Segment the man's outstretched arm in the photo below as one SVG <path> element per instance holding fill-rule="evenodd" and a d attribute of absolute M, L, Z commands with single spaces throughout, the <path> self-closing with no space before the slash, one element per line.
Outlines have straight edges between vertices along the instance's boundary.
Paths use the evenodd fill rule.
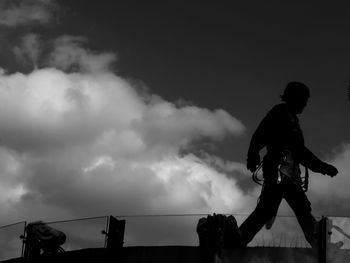
<path fill-rule="evenodd" d="M 332 165 L 322 161 L 311 152 L 308 148 L 304 146 L 301 151 L 300 156 L 300 163 L 306 167 L 312 170 L 313 172 L 325 174 L 332 177 L 337 176 L 338 172 L 337 168 Z"/>

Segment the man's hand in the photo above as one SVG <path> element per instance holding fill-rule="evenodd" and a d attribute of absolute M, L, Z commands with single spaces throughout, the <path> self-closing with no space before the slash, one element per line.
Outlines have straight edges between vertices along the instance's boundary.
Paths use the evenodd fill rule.
<path fill-rule="evenodd" d="M 247 169 L 251 171 L 252 172 L 254 172 L 260 164 L 260 158 L 259 154 L 252 156 L 248 156 L 247 161 Z"/>
<path fill-rule="evenodd" d="M 337 168 L 332 165 L 325 163 L 324 162 L 324 167 L 322 169 L 322 173 L 327 175 L 331 177 L 333 177 L 337 175 L 338 173 L 338 172 Z"/>

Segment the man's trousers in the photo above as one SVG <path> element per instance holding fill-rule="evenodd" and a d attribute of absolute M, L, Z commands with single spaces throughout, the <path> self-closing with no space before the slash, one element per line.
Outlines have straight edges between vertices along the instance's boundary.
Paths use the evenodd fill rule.
<path fill-rule="evenodd" d="M 313 248 L 317 246 L 317 233 L 318 228 L 316 227 L 317 223 L 311 212 L 311 205 L 306 195 L 301 186 L 295 184 L 287 178 L 286 178 L 279 183 L 265 183 L 262 189 L 256 208 L 242 224 L 239 228 L 242 239 L 242 246 L 246 246 L 260 230 L 264 225 L 268 221 L 276 215 L 280 204 L 283 198 L 284 198 L 294 212 L 299 223 L 304 233 L 306 239 Z"/>

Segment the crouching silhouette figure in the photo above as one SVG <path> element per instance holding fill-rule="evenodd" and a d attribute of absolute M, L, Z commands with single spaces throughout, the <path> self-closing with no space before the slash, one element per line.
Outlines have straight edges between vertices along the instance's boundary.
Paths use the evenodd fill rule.
<path fill-rule="evenodd" d="M 267 228 L 271 226 L 283 197 L 293 210 L 302 229 L 305 237 L 312 247 L 318 248 L 318 224 L 311 212 L 311 205 L 305 193 L 307 189 L 308 180 L 302 180 L 299 166 L 300 164 L 306 167 L 306 177 L 308 177 L 307 168 L 317 173 L 321 173 L 333 177 L 339 172 L 335 167 L 322 161 L 315 156 L 305 145 L 302 131 L 300 127 L 297 115 L 302 113 L 308 101 L 310 94 L 308 87 L 302 83 L 298 82 L 290 82 L 285 89 L 283 95 L 281 95 L 282 103 L 275 106 L 270 110 L 260 123 L 252 137 L 248 151 L 247 162 L 247 169 L 254 173 L 261 163 L 259 152 L 266 146 L 266 154 L 263 159 L 262 165 L 263 175 L 263 185 L 257 206 L 247 219 L 243 222 L 239 228 L 240 240 L 240 246 L 245 247 L 254 237 L 265 224 L 267 224 Z"/>

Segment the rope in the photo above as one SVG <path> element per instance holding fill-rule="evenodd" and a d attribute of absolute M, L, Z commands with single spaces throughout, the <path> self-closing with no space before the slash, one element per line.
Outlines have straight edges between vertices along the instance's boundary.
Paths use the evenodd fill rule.
<path fill-rule="evenodd" d="M 263 160 L 252 174 L 252 180 L 256 183 L 263 186 L 264 184 L 264 178 L 259 178 L 258 173 L 261 169 L 263 164 Z M 302 187 L 305 193 L 306 192 L 308 191 L 309 181 L 309 172 L 307 167 L 305 167 L 305 175 L 302 179 Z"/>
<path fill-rule="evenodd" d="M 260 162 L 259 166 L 256 169 L 252 174 L 252 180 L 256 183 L 260 185 L 264 185 L 263 184 L 264 179 L 262 178 L 261 180 L 258 176 L 258 173 L 261 168 L 262 168 L 263 162 Z"/>
<path fill-rule="evenodd" d="M 305 167 L 305 174 L 304 178 L 302 187 L 305 193 L 306 192 L 308 191 L 309 181 L 309 172 L 307 167 Z"/>

